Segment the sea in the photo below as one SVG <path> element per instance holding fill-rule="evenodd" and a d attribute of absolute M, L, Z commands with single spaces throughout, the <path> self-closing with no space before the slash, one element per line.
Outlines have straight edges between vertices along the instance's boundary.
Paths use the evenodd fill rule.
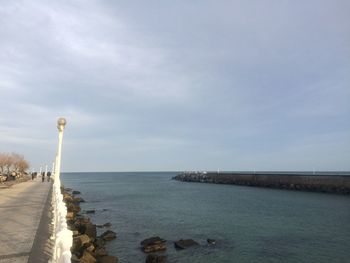
<path fill-rule="evenodd" d="M 241 186 L 182 182 L 171 179 L 179 172 L 112 172 L 108 173 L 62 173 L 61 178 L 63 185 L 81 192 L 81 196 L 86 202 L 81 204 L 82 211 L 96 209 L 95 214 L 87 214 L 95 224 L 112 223 L 111 229 L 117 233 L 117 238 L 106 245 L 109 254 L 117 256 L 120 263 L 130 263 L 145 262 L 146 256 L 140 248 L 140 241 L 153 236 L 158 236 L 167 240 L 167 251 L 158 254 L 167 256 L 167 263 L 191 263 L 276 262 L 343 262 L 350 262 L 350 196 L 331 194 Z M 180 239 L 193 239 L 201 245 L 183 250 L 176 250 L 173 242 Z M 215 245 L 206 244 L 208 238 L 217 240 Z M 107 229 L 98 229 L 100 234 Z"/>

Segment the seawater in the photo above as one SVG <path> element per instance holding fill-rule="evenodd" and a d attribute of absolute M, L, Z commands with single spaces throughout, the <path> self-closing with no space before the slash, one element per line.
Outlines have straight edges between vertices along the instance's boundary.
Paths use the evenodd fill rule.
<path fill-rule="evenodd" d="M 140 242 L 144 239 L 155 235 L 168 240 L 168 249 L 164 253 L 169 263 L 200 263 L 263 262 L 350 262 L 350 196 L 250 187 L 242 186 L 179 182 L 171 179 L 177 172 L 116 172 L 114 173 L 62 173 L 61 178 L 65 186 L 81 191 L 86 203 L 81 203 L 82 210 L 96 209 L 96 214 L 89 214 L 94 223 L 101 224 L 108 222 L 112 224 L 111 229 L 117 232 L 117 239 L 108 243 L 107 248 L 110 254 L 118 256 L 120 263 L 145 262 L 146 255 L 140 250 Z M 173 245 L 173 241 L 191 238 L 200 243 L 200 247 L 177 251 Z M 206 238 L 212 238 L 218 242 L 215 246 L 207 245 Z"/>

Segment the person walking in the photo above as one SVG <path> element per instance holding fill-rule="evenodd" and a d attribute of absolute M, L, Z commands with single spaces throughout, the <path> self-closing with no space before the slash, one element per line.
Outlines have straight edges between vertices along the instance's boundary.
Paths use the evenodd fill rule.
<path fill-rule="evenodd" d="M 42 172 L 41 176 L 42 174 L 42 182 L 46 181 L 45 180 L 45 172 Z"/>
<path fill-rule="evenodd" d="M 47 175 L 47 181 L 50 182 L 51 174 L 51 172 L 48 172 Z"/>

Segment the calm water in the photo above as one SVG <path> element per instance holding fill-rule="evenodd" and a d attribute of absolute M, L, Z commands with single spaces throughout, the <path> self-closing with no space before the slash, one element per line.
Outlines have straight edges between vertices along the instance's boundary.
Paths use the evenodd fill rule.
<path fill-rule="evenodd" d="M 145 262 L 145 254 L 139 249 L 139 244 L 143 239 L 156 235 L 168 240 L 167 262 L 195 263 L 230 262 L 350 262 L 350 197 L 337 195 L 237 186 L 178 182 L 170 179 L 177 173 L 164 172 L 148 173 L 62 173 L 62 180 L 65 186 L 82 192 L 82 196 L 87 202 L 82 205 L 82 209 L 97 209 L 96 214 L 90 217 L 97 224 L 112 222 L 112 230 L 117 232 L 118 238 L 107 245 L 110 254 L 117 255 L 122 263 Z M 199 248 L 177 251 L 173 247 L 172 240 L 191 238 L 202 244 Z M 217 246 L 211 247 L 206 245 L 206 238 L 217 239 Z"/>

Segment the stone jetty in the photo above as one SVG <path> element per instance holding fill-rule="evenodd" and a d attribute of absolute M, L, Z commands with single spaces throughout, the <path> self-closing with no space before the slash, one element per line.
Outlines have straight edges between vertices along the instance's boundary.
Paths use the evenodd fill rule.
<path fill-rule="evenodd" d="M 350 174 L 340 175 L 336 173 L 324 173 L 319 175 L 315 175 L 308 173 L 289 173 L 285 172 L 281 173 L 265 173 L 261 172 L 257 173 L 221 172 L 222 173 L 208 172 L 187 172 L 176 175 L 173 179 L 186 182 L 195 182 L 219 184 L 227 184 L 262 187 L 296 190 L 318 192 L 334 193 L 350 195 Z"/>

